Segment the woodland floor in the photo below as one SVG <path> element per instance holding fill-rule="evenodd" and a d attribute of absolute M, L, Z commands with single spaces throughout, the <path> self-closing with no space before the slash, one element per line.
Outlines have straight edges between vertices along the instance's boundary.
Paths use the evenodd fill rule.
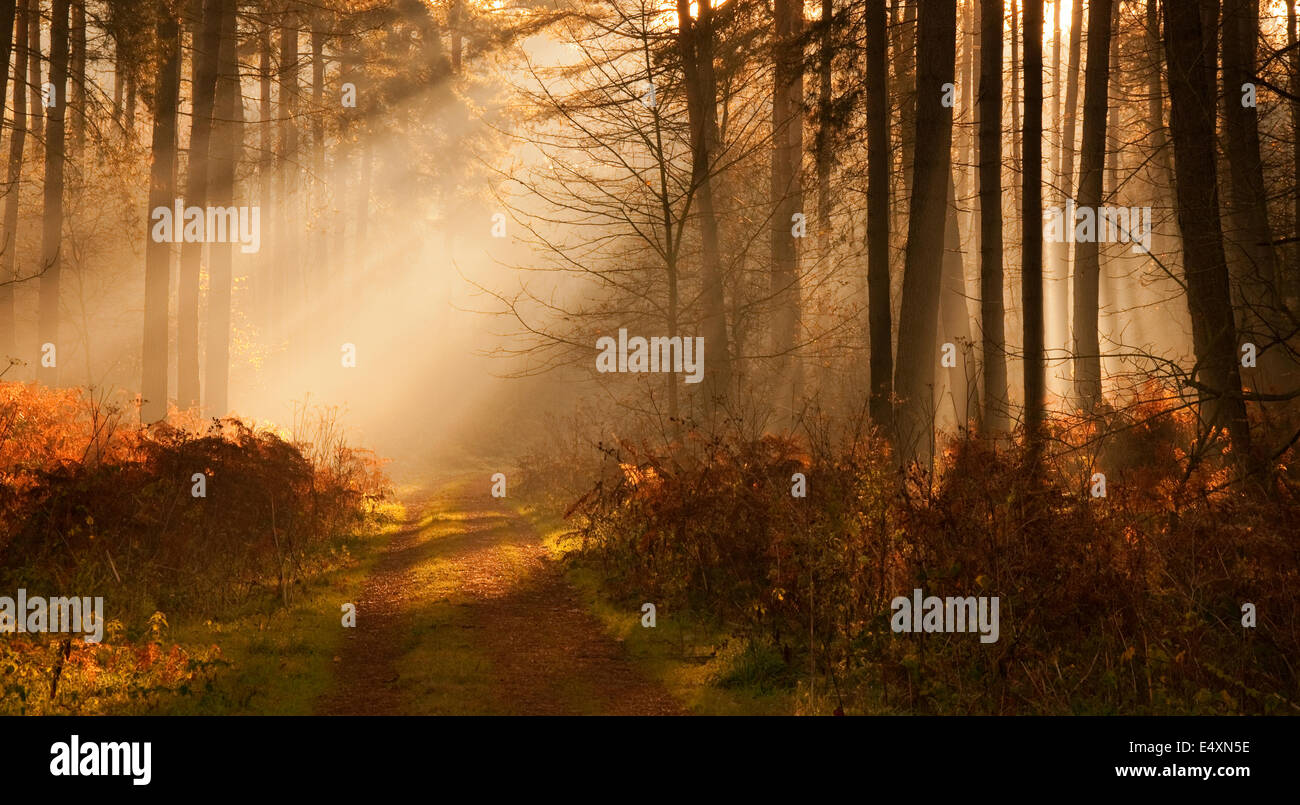
<path fill-rule="evenodd" d="M 349 715 L 384 714 L 679 714 L 683 709 L 663 687 L 648 679 L 633 666 L 622 641 L 611 636 L 585 607 L 529 522 L 499 501 L 461 479 L 404 500 L 410 515 L 404 527 L 394 532 L 358 596 L 356 628 L 348 629 L 335 663 L 334 685 L 316 704 L 318 713 Z"/>

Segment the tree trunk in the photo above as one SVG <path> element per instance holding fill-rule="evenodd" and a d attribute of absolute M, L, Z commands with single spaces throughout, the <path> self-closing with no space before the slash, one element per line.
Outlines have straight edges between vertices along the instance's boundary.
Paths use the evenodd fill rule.
<path fill-rule="evenodd" d="M 916 98 L 916 151 L 928 157 L 915 163 L 908 228 L 895 389 L 904 402 L 898 417 L 897 445 L 901 456 L 913 459 L 931 456 L 933 400 L 935 369 L 939 359 L 936 341 L 944 246 L 944 233 L 951 154 L 953 110 L 942 103 L 943 85 L 955 81 L 956 0 L 936 0 L 924 3 L 919 11 L 918 30 Z"/>
<path fill-rule="evenodd" d="M 39 310 L 38 337 L 43 351 L 54 344 L 56 359 L 59 345 L 60 294 L 65 154 L 65 117 L 67 105 L 69 10 L 69 0 L 54 0 L 52 7 L 50 83 L 54 86 L 54 101 L 48 110 L 48 123 L 45 142 L 45 169 L 41 274 L 39 290 Z M 52 387 L 58 384 L 58 365 L 48 365 L 43 353 L 37 380 Z"/>
<path fill-rule="evenodd" d="M 1021 119 L 1020 104 L 1021 100 L 1020 79 L 1021 62 L 1020 41 L 1020 24 L 1018 18 L 1019 0 L 1014 0 L 1010 3 L 1011 59 L 1011 126 L 1012 172 L 1018 174 L 1022 168 L 1021 139 L 1014 134 L 1021 130 Z"/>
<path fill-rule="evenodd" d="M 724 290 L 716 213 L 714 208 L 712 151 L 716 128 L 716 85 L 713 69 L 713 37 L 711 0 L 698 0 L 698 18 L 691 17 L 689 0 L 677 0 L 680 23 L 678 41 L 684 68 L 692 146 L 692 181 L 701 229 L 703 318 L 702 327 L 709 357 L 706 363 L 706 393 L 710 406 L 728 397 L 730 384 L 730 355 L 725 314 Z"/>
<path fill-rule="evenodd" d="M 1004 432 L 1008 424 L 1007 376 L 1003 287 L 1002 148 L 1003 0 L 981 0 L 981 47 L 979 97 L 978 171 L 979 175 L 981 313 L 984 395 L 983 424 L 990 433 Z"/>
<path fill-rule="evenodd" d="M 203 211 L 207 205 L 209 151 L 220 35 L 220 0 L 193 0 L 191 76 L 192 106 L 185 198 L 185 208 L 196 207 Z M 182 247 L 178 294 L 177 324 L 178 370 L 177 405 L 183 411 L 197 410 L 200 404 L 199 332 L 199 298 L 201 265 L 205 242 L 211 233 L 204 232 L 203 240 L 190 242 L 187 238 Z"/>
<path fill-rule="evenodd" d="M 43 86 L 41 76 L 41 0 L 30 0 L 28 15 L 28 46 L 29 60 L 28 67 L 29 96 L 31 124 L 30 130 L 36 141 L 41 142 L 44 136 L 44 109 L 42 101 Z"/>
<path fill-rule="evenodd" d="M 1194 379 L 1198 381 L 1204 421 L 1215 427 L 1227 426 L 1235 455 L 1250 456 L 1252 446 L 1236 358 L 1237 338 L 1230 303 L 1230 286 L 1222 235 L 1215 165 L 1215 100 L 1212 77 L 1215 65 L 1208 57 L 1201 17 L 1187 12 L 1181 4 L 1163 0 L 1165 43 L 1171 103 L 1171 129 L 1174 152 L 1177 214 L 1183 235 L 1184 269 L 1197 363 Z"/>
<path fill-rule="evenodd" d="M 1059 167 L 1061 162 L 1062 94 L 1064 90 L 1063 76 L 1061 71 L 1063 48 L 1062 24 L 1064 0 L 1052 0 L 1053 14 L 1052 88 L 1052 107 L 1051 128 L 1056 132 L 1057 140 L 1054 161 L 1056 168 L 1053 173 L 1059 187 L 1061 177 Z"/>
<path fill-rule="evenodd" d="M 278 214 L 274 199 L 274 157 L 276 148 L 274 138 L 272 95 L 272 23 L 268 17 L 259 31 L 259 96 L 258 139 L 260 154 L 258 172 L 260 213 L 270 221 Z M 276 232 L 268 232 L 269 237 L 263 239 L 257 265 L 257 272 L 253 283 L 255 302 L 255 320 L 262 332 L 274 343 L 273 322 L 273 277 L 275 272 L 274 245 L 280 234 Z"/>
<path fill-rule="evenodd" d="M 772 137 L 771 198 L 774 205 L 770 231 L 772 264 L 769 291 L 773 307 L 771 347 L 776 373 L 776 384 L 773 390 L 777 411 L 785 426 L 791 426 L 796 386 L 797 360 L 793 354 L 798 338 L 800 296 L 798 271 L 799 259 L 799 240 L 793 234 L 794 216 L 802 213 L 803 199 L 802 161 L 803 121 L 803 56 L 801 42 L 803 24 L 801 0 L 774 0 L 774 78 L 772 90 Z"/>
<path fill-rule="evenodd" d="M 448 26 L 451 39 L 451 65 L 453 73 L 460 74 L 462 67 L 462 50 L 463 36 L 461 30 L 461 23 L 463 16 L 463 0 L 451 0 L 448 12 Z"/>
<path fill-rule="evenodd" d="M 1022 286 L 1025 417 L 1026 441 L 1031 461 L 1037 461 L 1041 451 L 1045 413 L 1045 392 L 1043 282 L 1042 189 L 1041 175 L 1042 155 L 1042 34 L 1043 18 L 1041 0 L 1027 0 L 1023 14 L 1025 119 L 1022 137 L 1025 168 L 1022 173 Z"/>
<path fill-rule="evenodd" d="M 242 147 L 243 109 L 237 49 L 236 0 L 218 0 L 220 19 L 220 39 L 210 154 L 209 198 L 214 206 L 225 207 L 234 204 L 235 175 Z M 205 362 L 205 412 L 210 416 L 222 417 L 229 411 L 229 353 L 231 322 L 231 302 L 234 244 L 228 241 L 213 243 L 210 248 L 209 285 Z"/>
<path fill-rule="evenodd" d="M 956 352 L 957 366 L 945 370 L 943 381 L 940 385 L 948 390 L 951 400 L 943 403 L 936 412 L 936 417 L 946 421 L 948 412 L 952 413 L 954 426 L 967 429 L 971 418 L 979 409 L 978 391 L 969 384 L 966 361 L 972 338 L 971 321 L 966 301 L 965 262 L 960 229 L 954 172 L 950 170 L 948 179 L 940 305 L 940 323 L 943 342 L 952 344 Z M 941 401 L 943 395 L 936 395 Z"/>
<path fill-rule="evenodd" d="M 1160 32 L 1159 0 L 1146 0 L 1146 46 L 1150 54 L 1147 112 L 1152 154 L 1151 164 L 1154 176 L 1153 185 L 1153 201 L 1173 208 L 1174 202 L 1172 195 L 1173 177 L 1173 168 L 1167 128 L 1164 119 L 1164 101 L 1165 95 L 1161 76 L 1163 61 L 1162 57 L 1163 47 Z"/>
<path fill-rule="evenodd" d="M 1092 412 L 1101 400 L 1100 350 L 1098 328 L 1099 300 L 1099 253 L 1100 221 L 1097 214 L 1101 206 L 1109 93 L 1109 54 L 1111 34 L 1111 0 L 1089 0 L 1088 43 L 1078 206 L 1080 211 L 1091 210 L 1094 216 L 1094 236 L 1075 242 L 1074 267 L 1073 354 L 1075 362 L 1075 392 L 1083 411 Z M 1066 226 L 1074 226 L 1074 222 L 1067 217 Z"/>
<path fill-rule="evenodd" d="M 1293 237 L 1297 240 L 1292 245 L 1292 259 L 1290 267 L 1290 280 L 1286 285 L 1287 302 L 1292 313 L 1300 312 L 1300 34 L 1298 30 L 1296 4 L 1287 2 L 1287 23 L 1289 55 L 1290 89 L 1290 115 L 1292 127 L 1292 174 L 1293 186 L 1292 197 Z"/>
<path fill-rule="evenodd" d="M 1224 130 L 1230 195 L 1225 236 L 1232 282 L 1237 286 L 1241 310 L 1238 320 L 1242 338 L 1255 344 L 1260 353 L 1259 367 L 1250 385 L 1264 392 L 1279 393 L 1294 389 L 1293 362 L 1288 359 L 1285 345 L 1291 335 L 1277 284 L 1277 270 L 1269 219 L 1261 156 L 1257 108 L 1243 106 L 1243 86 L 1256 83 L 1256 50 L 1259 34 L 1259 12 L 1257 0 L 1223 0 L 1222 64 L 1224 81 Z"/>
<path fill-rule="evenodd" d="M 79 163 L 84 150 L 86 131 L 86 79 L 87 37 L 85 0 L 72 0 L 71 49 L 71 75 L 70 102 L 72 133 L 72 153 L 74 162 Z"/>
<path fill-rule="evenodd" d="M 25 29 L 19 30 L 15 25 L 15 18 L 19 3 L 15 0 L 0 0 L 0 103 L 6 97 L 8 89 L 7 85 L 9 74 L 8 66 L 14 43 L 18 39 L 25 39 L 26 33 Z M 19 19 L 19 25 L 26 26 L 26 19 Z M 14 61 L 19 64 L 23 63 L 17 55 Z M 0 107 L 0 120 L 3 116 L 3 109 Z"/>
<path fill-rule="evenodd" d="M 1119 50 L 1121 42 L 1120 17 L 1121 2 L 1112 2 L 1110 25 L 1108 105 L 1108 117 L 1106 143 L 1106 174 L 1108 179 L 1104 184 L 1103 197 L 1109 199 L 1114 198 L 1119 186 L 1119 167 L 1120 145 L 1119 139 L 1120 115 L 1125 95 L 1121 80 L 1121 68 L 1119 62 Z"/>
<path fill-rule="evenodd" d="M 272 326 L 273 340 L 277 345 L 288 342 L 288 355 L 292 356 L 299 346 L 296 342 L 297 325 L 285 328 L 284 323 L 292 318 L 289 313 L 291 301 L 299 300 L 298 243 L 298 221 L 293 209 L 296 202 L 298 134 L 296 122 L 298 85 L 298 23 L 296 10 L 292 6 L 285 8 L 280 27 L 279 102 L 279 161 L 280 191 L 277 208 L 278 232 L 274 241 Z"/>
<path fill-rule="evenodd" d="M 870 348 L 870 416 L 878 426 L 886 426 L 891 420 L 892 362 L 892 317 L 889 257 L 890 181 L 892 158 L 889 146 L 889 108 L 886 37 L 887 23 L 884 0 L 868 0 L 866 11 L 866 94 L 868 181 L 867 196 L 867 260 Z"/>
<path fill-rule="evenodd" d="M 160 68 L 154 100 L 154 113 L 149 201 L 150 211 L 171 206 L 176 193 L 177 110 L 181 69 L 180 44 L 181 38 L 179 22 L 170 12 L 170 2 L 160 0 L 157 33 L 164 60 Z M 170 243 L 152 238 L 153 221 L 148 221 L 146 231 L 145 294 L 141 423 L 150 424 L 165 419 L 167 412 L 168 322 Z"/>
<path fill-rule="evenodd" d="M 902 20 L 897 26 L 897 35 L 893 60 L 895 84 L 900 106 L 899 119 L 900 154 L 902 160 L 904 195 L 910 198 L 913 179 L 916 104 L 915 89 L 917 0 L 898 0 L 902 10 Z"/>
<path fill-rule="evenodd" d="M 830 232 L 830 218 L 833 206 L 831 198 L 830 179 L 833 158 L 832 145 L 834 127 L 832 118 L 833 104 L 834 5 L 832 0 L 821 0 L 821 39 L 819 51 L 818 86 L 819 123 L 816 139 L 816 162 L 818 201 L 818 235 L 824 253 Z"/>
<path fill-rule="evenodd" d="M 1082 58 L 1082 44 L 1084 28 L 1083 0 L 1073 0 L 1071 12 L 1070 51 L 1061 142 L 1058 150 L 1060 159 L 1056 173 L 1060 178 L 1061 203 L 1074 198 L 1077 188 L 1074 181 L 1075 145 L 1077 129 L 1079 87 Z M 1069 350 L 1071 329 L 1070 309 L 1071 256 L 1068 241 L 1052 245 L 1052 278 L 1046 290 L 1046 300 L 1050 307 L 1050 313 L 1045 322 L 1048 327 L 1045 344 L 1054 349 Z M 1067 392 L 1068 379 L 1063 379 L 1067 385 L 1060 388 L 1061 393 Z M 1071 364 L 1067 361 L 1064 365 L 1068 373 Z"/>
<path fill-rule="evenodd" d="M 306 284 L 304 301 L 312 310 L 319 310 L 318 302 L 322 297 L 333 298 L 328 294 L 334 278 L 333 261 L 327 242 L 327 226 L 316 226 L 313 233 L 311 266 L 315 275 Z M 326 181 L 325 156 L 325 116 L 317 112 L 312 119 L 312 161 L 314 201 L 318 219 L 324 223 L 329 205 L 329 188 Z M 325 75 L 324 52 L 326 29 L 325 11 L 318 9 L 311 16 L 311 30 L 313 106 L 317 111 L 325 108 Z M 323 321 L 320 317 L 313 317 L 309 325 L 317 328 L 313 338 L 320 339 Z"/>
<path fill-rule="evenodd" d="M 5 189 L 2 250 L 3 271 L 0 275 L 0 360 L 7 367 L 10 359 L 16 357 L 16 334 L 14 292 L 18 274 L 17 249 L 17 229 L 19 200 L 27 124 L 26 86 L 25 75 L 27 60 L 28 7 L 24 0 L 19 0 L 15 6 L 13 62 L 13 123 Z"/>

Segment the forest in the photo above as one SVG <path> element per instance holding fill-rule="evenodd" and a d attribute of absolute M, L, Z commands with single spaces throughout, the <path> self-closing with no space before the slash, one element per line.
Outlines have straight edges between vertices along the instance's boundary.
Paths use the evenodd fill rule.
<path fill-rule="evenodd" d="M 0 714 L 897 714 L 1282 715 L 1300 712 L 1300 5 L 1290 0 L 0 0 Z"/>

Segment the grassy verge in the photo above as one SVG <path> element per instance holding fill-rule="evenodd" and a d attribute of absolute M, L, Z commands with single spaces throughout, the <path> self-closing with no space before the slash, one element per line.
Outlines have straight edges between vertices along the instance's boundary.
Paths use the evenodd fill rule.
<path fill-rule="evenodd" d="M 69 643 L 67 656 L 59 662 L 60 642 L 47 640 L 24 640 L 9 634 L 0 639 L 0 674 L 6 681 L 0 693 L 0 714 L 307 714 L 331 682 L 333 662 L 342 639 L 340 602 L 354 598 L 382 549 L 386 538 L 404 519 L 399 505 L 383 507 L 371 525 L 339 544 L 318 571 L 292 587 L 288 605 L 273 595 L 258 596 L 217 617 L 176 617 L 169 623 L 166 614 L 156 612 L 145 625 L 110 620 L 103 643 L 92 645 L 75 638 Z M 53 699 L 50 694 L 56 668 L 58 683 Z"/>
<path fill-rule="evenodd" d="M 194 695 L 171 698 L 154 711 L 163 714 L 230 714 L 299 715 L 312 713 L 315 702 L 327 690 L 333 679 L 333 667 L 342 639 L 340 601 L 354 600 L 384 547 L 385 540 L 405 519 L 401 505 L 387 506 L 379 523 L 370 531 L 356 535 L 344 545 L 332 567 L 302 584 L 286 608 L 278 600 L 264 601 L 225 618 L 185 622 L 173 631 L 170 638 L 182 645 L 219 645 L 222 667 Z"/>
<path fill-rule="evenodd" d="M 656 611 L 656 627 L 648 629 L 641 624 L 640 603 L 613 600 L 602 583 L 603 576 L 597 563 L 578 554 L 578 540 L 566 536 L 569 528 L 557 511 L 540 504 L 525 504 L 517 509 L 543 537 L 543 543 L 554 558 L 564 560 L 566 578 L 578 592 L 581 601 L 611 635 L 623 644 L 631 661 L 646 677 L 659 683 L 691 713 L 703 715 L 761 715 L 790 714 L 800 711 L 798 688 L 793 681 L 778 678 L 769 673 L 762 652 L 741 640 L 724 634 L 688 612 Z"/>

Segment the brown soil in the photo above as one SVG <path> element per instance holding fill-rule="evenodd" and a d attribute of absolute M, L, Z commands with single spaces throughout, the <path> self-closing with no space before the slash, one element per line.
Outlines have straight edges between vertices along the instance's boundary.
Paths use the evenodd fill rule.
<path fill-rule="evenodd" d="M 532 525 L 483 491 L 473 495 L 460 485 L 442 489 L 439 498 L 407 502 L 412 515 L 405 528 L 393 535 L 357 600 L 357 628 L 350 629 L 336 665 L 336 689 L 322 700 L 317 712 L 328 714 L 399 714 L 407 711 L 398 682 L 397 664 L 411 628 L 409 602 L 430 595 L 418 586 L 413 568 L 429 559 L 445 562 L 455 590 L 449 598 L 463 609 L 456 621 L 470 634 L 475 648 L 489 660 L 483 672 L 490 677 L 491 701 L 465 708 L 472 712 L 557 715 L 580 714 L 655 715 L 680 714 L 682 709 L 662 687 L 645 678 L 631 663 L 621 642 L 611 637 L 582 603 L 557 563 L 549 557 Z M 417 526 L 431 511 L 445 523 L 455 516 L 456 533 L 431 537 Z"/>

